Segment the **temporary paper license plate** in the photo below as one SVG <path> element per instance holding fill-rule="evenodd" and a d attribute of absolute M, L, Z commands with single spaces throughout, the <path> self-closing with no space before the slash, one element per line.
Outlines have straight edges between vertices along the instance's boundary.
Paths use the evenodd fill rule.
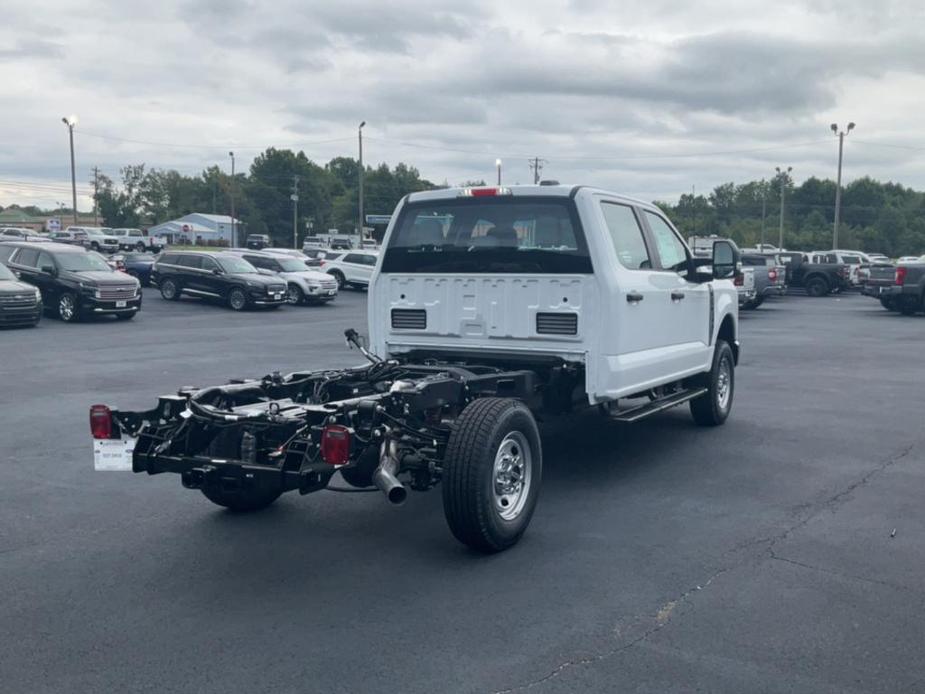
<path fill-rule="evenodd" d="M 129 437 L 121 439 L 93 439 L 94 453 L 94 468 L 98 471 L 132 471 L 132 456 L 135 445 L 136 439 Z"/>

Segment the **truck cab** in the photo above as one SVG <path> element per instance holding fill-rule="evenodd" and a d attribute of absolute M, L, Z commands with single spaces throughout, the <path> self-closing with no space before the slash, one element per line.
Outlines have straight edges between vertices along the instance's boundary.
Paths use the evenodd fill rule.
<path fill-rule="evenodd" d="M 737 353 L 737 291 L 731 279 L 718 279 L 703 271 L 713 258 L 697 259 L 667 217 L 654 205 L 592 187 L 555 185 L 442 190 L 410 194 L 399 205 L 384 239 L 382 258 L 373 275 L 369 295 L 370 334 L 372 349 L 387 358 L 426 355 L 469 360 L 493 360 L 511 367 L 542 363 L 565 365 L 580 373 L 589 404 L 608 402 L 709 370 L 717 338 L 726 339 Z"/>

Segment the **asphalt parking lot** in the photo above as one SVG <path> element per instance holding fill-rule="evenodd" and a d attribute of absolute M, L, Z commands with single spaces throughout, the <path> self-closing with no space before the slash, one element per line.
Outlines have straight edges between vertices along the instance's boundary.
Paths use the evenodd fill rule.
<path fill-rule="evenodd" d="M 171 305 L 149 290 L 137 320 L 67 325 L 47 318 L 38 329 L 1 332 L 0 462 L 0 689 L 6 692 L 673 692 L 892 692 L 925 690 L 925 479 L 922 413 L 925 317 L 901 317 L 860 296 L 781 299 L 741 317 L 743 349 L 733 413 L 724 428 L 700 430 L 682 408 L 627 428 L 588 413 L 549 423 L 544 430 L 545 480 L 539 507 L 525 539 L 511 551 L 490 557 L 473 554 L 453 540 L 444 524 L 440 493 L 413 494 L 405 507 L 393 508 L 377 494 L 287 495 L 264 513 L 244 517 L 220 510 L 170 476 L 93 472 L 86 409 L 96 401 L 143 409 L 179 385 L 204 385 L 281 370 L 346 366 L 360 360 L 343 346 L 343 329 L 365 326 L 365 294 L 345 291 L 333 305 L 239 314 L 190 300 Z"/>

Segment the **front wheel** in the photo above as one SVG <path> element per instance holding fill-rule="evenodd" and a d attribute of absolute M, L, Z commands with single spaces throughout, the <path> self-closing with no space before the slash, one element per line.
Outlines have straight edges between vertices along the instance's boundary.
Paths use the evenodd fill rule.
<path fill-rule="evenodd" d="M 300 305 L 305 301 L 304 293 L 298 285 L 293 284 L 288 287 L 287 301 L 291 305 Z"/>
<path fill-rule="evenodd" d="M 690 401 L 690 408 L 692 416 L 696 423 L 702 426 L 716 426 L 722 424 L 727 418 L 731 410 L 734 392 L 735 379 L 734 374 L 734 358 L 732 350 L 729 344 L 722 340 L 718 340 L 715 347 L 711 370 L 706 377 L 707 393 Z"/>
<path fill-rule="evenodd" d="M 344 275 L 339 271 L 335 270 L 329 273 L 337 282 L 338 289 L 343 290 L 346 284 L 346 280 Z"/>
<path fill-rule="evenodd" d="M 534 417 L 525 404 L 516 399 L 496 398 L 481 398 L 470 403 L 456 420 L 446 448 L 442 485 L 445 517 L 452 533 L 459 541 L 476 550 L 487 553 L 498 552 L 513 546 L 525 532 L 537 503 L 542 475 L 542 454 L 538 429 Z"/>
<path fill-rule="evenodd" d="M 66 292 L 60 295 L 58 302 L 57 310 L 59 318 L 65 322 L 76 322 L 79 318 L 79 308 L 75 294 Z"/>
<path fill-rule="evenodd" d="M 239 288 L 232 288 L 228 294 L 228 304 L 230 308 L 236 311 L 241 311 L 247 307 L 247 296 L 243 289 Z"/>

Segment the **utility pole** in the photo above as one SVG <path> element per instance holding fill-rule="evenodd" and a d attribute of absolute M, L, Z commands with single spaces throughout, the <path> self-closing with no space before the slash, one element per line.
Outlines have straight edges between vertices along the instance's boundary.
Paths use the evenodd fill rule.
<path fill-rule="evenodd" d="M 693 235 L 696 235 L 696 198 L 695 185 L 692 185 L 691 202 L 692 217 L 692 221 Z"/>
<path fill-rule="evenodd" d="M 789 181 L 789 175 L 793 168 L 788 166 L 786 171 L 782 171 L 780 167 L 775 167 L 778 176 L 780 187 L 780 207 L 779 230 L 779 241 L 778 246 L 779 250 L 783 250 L 784 246 L 783 242 L 784 230 L 785 198 L 785 192 L 786 186 Z"/>
<path fill-rule="evenodd" d="M 534 157 L 533 159 L 529 160 L 529 165 L 534 174 L 534 185 L 538 185 L 540 181 L 540 174 L 543 168 L 543 164 L 547 161 L 538 157 Z"/>
<path fill-rule="evenodd" d="M 365 223 L 364 214 L 364 175 L 363 152 L 363 143 L 362 132 L 363 128 L 366 124 L 365 120 L 359 124 L 358 131 L 359 153 L 358 182 L 358 211 L 359 215 L 358 238 L 359 243 L 358 246 L 362 246 L 363 228 Z"/>
<path fill-rule="evenodd" d="M 762 209 L 761 232 L 761 237 L 760 246 L 762 250 L 765 243 L 766 215 L 766 204 L 767 184 L 763 179 L 761 183 L 762 199 Z"/>
<path fill-rule="evenodd" d="M 99 169 L 95 166 L 93 169 L 94 203 L 94 225 L 99 227 L 98 212 L 98 197 L 99 175 Z"/>
<path fill-rule="evenodd" d="M 231 187 L 230 191 L 231 213 L 231 242 L 233 247 L 237 246 L 235 218 L 235 160 L 233 151 L 229 151 L 229 155 L 231 159 Z"/>
<path fill-rule="evenodd" d="M 76 191 L 76 178 L 75 165 L 74 142 L 74 128 L 78 121 L 76 114 L 71 116 L 62 118 L 62 122 L 67 126 L 69 131 L 70 153 L 72 188 L 73 222 L 75 226 L 78 222 L 77 214 Z"/>
<path fill-rule="evenodd" d="M 502 159 L 498 158 L 495 163 L 497 175 L 497 184 L 500 188 L 502 181 Z"/>
<path fill-rule="evenodd" d="M 299 176 L 294 174 L 293 179 L 293 184 L 291 198 L 293 205 L 293 248 L 298 249 L 297 235 L 298 225 L 297 227 L 299 194 L 298 193 Z"/>
<path fill-rule="evenodd" d="M 855 127 L 855 122 L 849 122 L 846 131 L 839 131 L 837 123 L 830 124 L 831 130 L 835 133 L 839 140 L 838 159 L 837 180 L 833 235 L 833 250 L 838 249 L 838 238 L 840 218 L 842 169 L 844 137 Z"/>

